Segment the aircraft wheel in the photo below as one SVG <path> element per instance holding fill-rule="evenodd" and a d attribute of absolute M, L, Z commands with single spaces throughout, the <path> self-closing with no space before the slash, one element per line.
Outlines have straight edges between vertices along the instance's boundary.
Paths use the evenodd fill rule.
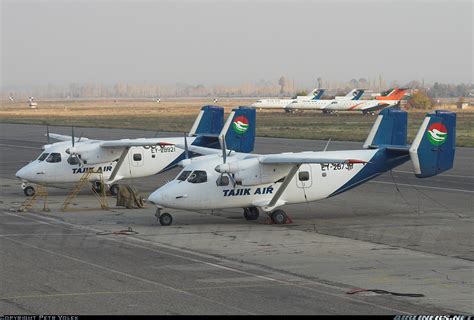
<path fill-rule="evenodd" d="M 32 186 L 28 186 L 24 189 L 23 189 L 25 196 L 32 196 L 36 194 L 35 190 Z"/>
<path fill-rule="evenodd" d="M 117 196 L 118 194 L 119 189 L 119 185 L 117 184 L 112 184 L 109 188 L 110 192 L 112 196 Z"/>
<path fill-rule="evenodd" d="M 160 224 L 163 226 L 167 226 L 171 225 L 173 220 L 172 216 L 168 213 L 164 213 L 160 215 L 159 220 Z"/>
<path fill-rule="evenodd" d="M 276 224 L 284 224 L 287 220 L 288 217 L 287 217 L 286 213 L 282 210 L 275 210 L 272 214 L 271 212 L 271 217 L 272 221 Z"/>
<path fill-rule="evenodd" d="M 249 207 L 251 208 L 244 208 L 244 217 L 248 220 L 254 220 L 258 219 L 259 215 L 259 211 L 258 209 L 254 207 Z"/>
<path fill-rule="evenodd" d="M 92 189 L 99 194 L 101 194 L 103 190 L 104 186 L 105 187 L 100 181 L 95 181 L 97 182 L 92 183 Z"/>

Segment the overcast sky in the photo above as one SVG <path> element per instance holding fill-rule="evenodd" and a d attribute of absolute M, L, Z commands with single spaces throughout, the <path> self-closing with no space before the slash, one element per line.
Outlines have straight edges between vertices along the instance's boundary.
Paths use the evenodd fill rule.
<path fill-rule="evenodd" d="M 317 76 L 327 80 L 346 81 L 354 78 L 383 76 L 387 80 L 397 80 L 402 84 L 412 79 L 430 82 L 473 83 L 473 1 L 407 1 L 254 1 L 85 1 L 1 0 L 1 80 L 3 86 L 66 85 L 72 82 L 112 84 L 118 82 L 129 82 L 163 84 L 240 84 L 246 82 L 254 83 L 261 79 L 276 81 L 281 74 L 293 78 L 296 85 L 307 86 L 315 84 Z"/>

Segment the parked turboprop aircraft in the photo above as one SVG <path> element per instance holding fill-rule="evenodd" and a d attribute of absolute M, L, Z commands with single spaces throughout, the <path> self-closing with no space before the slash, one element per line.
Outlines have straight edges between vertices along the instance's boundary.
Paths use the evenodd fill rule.
<path fill-rule="evenodd" d="M 294 101 L 316 101 L 320 99 L 324 93 L 325 89 L 315 89 L 305 96 L 296 96 L 296 98 L 286 99 L 261 99 L 250 105 L 250 107 L 262 109 L 283 109 L 285 106 Z"/>
<path fill-rule="evenodd" d="M 175 146 L 179 142 L 183 142 L 183 137 L 165 138 L 147 138 L 112 140 L 94 140 L 81 137 L 67 136 L 48 133 L 48 137 L 63 141 L 43 146 L 43 152 L 39 157 L 22 168 L 16 173 L 16 177 L 23 181 L 22 185 L 25 195 L 30 196 L 35 193 L 34 187 L 29 183 L 51 186 L 57 186 L 67 183 L 77 183 L 86 172 L 93 172 L 86 178 L 98 188 L 101 180 L 108 186 L 112 194 L 117 194 L 117 181 L 126 178 L 135 178 L 153 175 L 171 169 L 180 161 L 189 156 L 188 152 Z M 225 135 L 226 142 L 242 152 L 249 152 L 253 150 L 255 135 L 255 109 L 241 107 L 232 111 L 227 122 L 232 122 L 234 130 L 229 130 L 229 126 L 223 127 L 223 108 L 215 106 L 203 106 L 185 141 L 191 145 L 219 148 L 218 135 Z M 237 134 L 235 130 L 245 130 L 245 133 Z"/>
<path fill-rule="evenodd" d="M 157 214 L 161 225 L 169 225 L 172 221 L 171 215 L 160 212 L 165 208 L 192 210 L 204 210 L 234 208 L 244 208 L 244 217 L 249 220 L 257 219 L 260 209 L 269 215 L 275 224 L 286 223 L 288 217 L 284 211 L 277 209 L 283 205 L 314 201 L 334 196 L 351 189 L 376 177 L 412 159 L 415 177 L 423 178 L 433 176 L 452 168 L 455 155 L 456 113 L 444 111 L 436 111 L 426 116 L 412 144 L 407 146 L 407 112 L 394 108 L 388 108 L 380 112 L 361 150 L 333 151 L 289 153 L 261 155 L 227 152 L 224 140 L 220 138 L 222 149 L 222 156 L 215 154 L 218 150 L 206 150 L 214 154 L 182 161 L 184 168 L 173 181 L 169 182 L 151 194 L 148 199 L 158 207 Z M 202 153 L 205 148 L 190 146 L 189 150 Z"/>
<path fill-rule="evenodd" d="M 285 106 L 285 111 L 289 112 L 293 112 L 297 110 L 321 110 L 325 113 L 330 113 L 324 109 L 332 103 L 347 103 L 351 102 L 358 101 L 365 91 L 365 89 L 353 89 L 348 93 L 344 96 L 337 96 L 333 99 L 323 100 L 296 100 L 291 102 Z"/>

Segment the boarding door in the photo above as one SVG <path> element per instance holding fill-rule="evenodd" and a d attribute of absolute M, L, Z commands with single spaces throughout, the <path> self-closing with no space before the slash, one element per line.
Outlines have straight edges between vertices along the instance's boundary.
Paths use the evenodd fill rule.
<path fill-rule="evenodd" d="M 306 189 L 312 186 L 312 169 L 310 165 L 308 164 L 302 164 L 299 169 L 296 175 L 296 183 L 298 188 L 302 189 Z"/>
<path fill-rule="evenodd" d="M 144 164 L 144 155 L 143 148 L 139 147 L 131 147 L 129 151 L 130 167 L 131 174 L 132 176 L 138 174 L 138 172 L 143 168 L 141 168 Z"/>

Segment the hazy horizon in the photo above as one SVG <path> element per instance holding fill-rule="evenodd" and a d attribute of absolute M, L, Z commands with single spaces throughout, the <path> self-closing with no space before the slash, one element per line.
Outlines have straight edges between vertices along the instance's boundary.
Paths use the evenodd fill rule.
<path fill-rule="evenodd" d="M 311 87 L 319 76 L 328 81 L 347 81 L 353 78 L 377 78 L 381 74 L 387 81 L 396 80 L 402 84 L 412 80 L 452 83 L 473 83 L 473 1 L 260 1 L 135 1 L 21 1 L 1 0 L 1 87 L 45 86 L 49 84 L 63 86 L 72 83 L 97 83 L 110 84 L 121 82 L 169 85 L 179 83 L 214 85 L 232 85 L 244 83 L 255 83 L 261 80 L 276 81 L 282 75 L 289 77 L 300 87 Z"/>

